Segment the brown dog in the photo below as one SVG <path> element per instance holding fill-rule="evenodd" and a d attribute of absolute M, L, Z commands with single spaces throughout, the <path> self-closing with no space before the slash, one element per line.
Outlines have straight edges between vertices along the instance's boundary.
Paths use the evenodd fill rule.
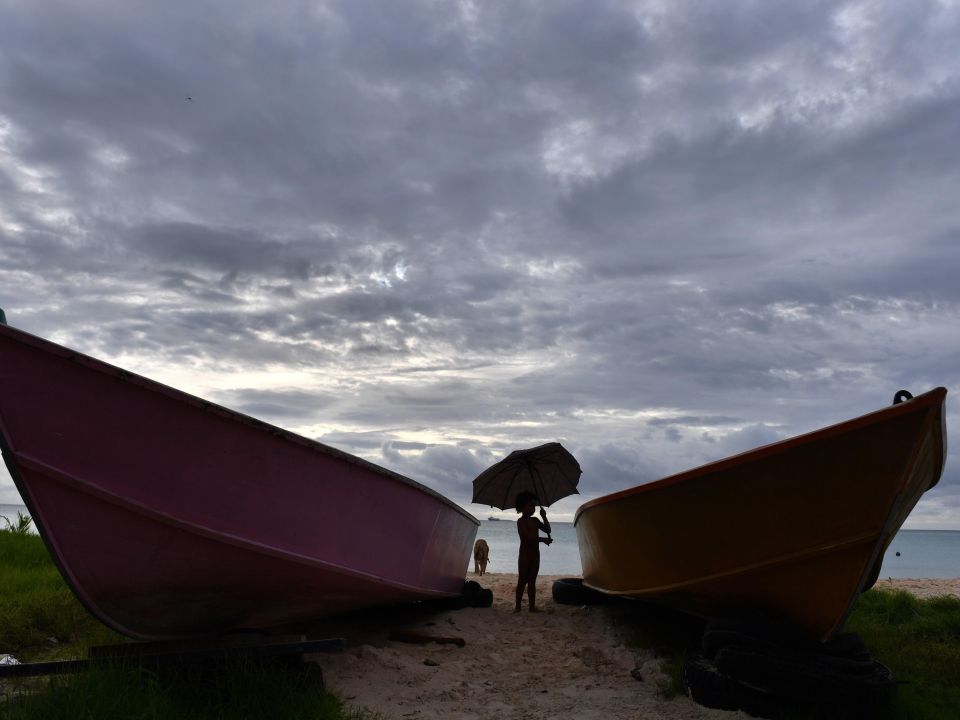
<path fill-rule="evenodd" d="M 483 539 L 477 539 L 474 546 L 475 574 L 481 575 L 485 574 L 486 568 L 489 561 L 489 548 L 487 542 Z"/>

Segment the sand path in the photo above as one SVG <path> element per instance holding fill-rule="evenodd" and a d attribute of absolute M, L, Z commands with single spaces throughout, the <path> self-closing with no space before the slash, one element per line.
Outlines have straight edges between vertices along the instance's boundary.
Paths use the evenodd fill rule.
<path fill-rule="evenodd" d="M 657 682 L 665 678 L 652 651 L 626 647 L 603 608 L 582 608 L 553 604 L 550 593 L 554 577 L 543 576 L 538 583 L 539 614 L 512 612 L 516 575 L 488 574 L 476 580 L 494 591 L 494 607 L 487 609 L 470 608 L 415 617 L 391 618 L 373 627 L 328 628 L 344 632 L 350 646 L 346 652 L 319 658 L 328 687 L 353 705 L 366 707 L 392 719 L 448 718 L 452 720 L 580 718 L 587 720 L 605 718 L 660 718 L 668 720 L 691 718 L 747 718 L 744 714 L 705 709 L 682 696 L 666 701 L 657 690 Z M 465 646 L 407 644 L 386 639 L 390 629 L 414 629 L 423 633 L 464 638 Z"/>

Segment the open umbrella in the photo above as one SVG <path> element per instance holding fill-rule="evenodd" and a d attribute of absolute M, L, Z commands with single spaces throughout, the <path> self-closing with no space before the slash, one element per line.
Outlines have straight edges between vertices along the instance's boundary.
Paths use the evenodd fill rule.
<path fill-rule="evenodd" d="M 473 482 L 473 503 L 489 505 L 504 510 L 514 508 L 517 494 L 524 491 L 535 493 L 539 505 L 548 506 L 560 499 L 578 493 L 577 486 L 582 470 L 576 460 L 559 442 L 552 442 L 533 448 L 513 451 L 505 458 L 482 472 Z"/>

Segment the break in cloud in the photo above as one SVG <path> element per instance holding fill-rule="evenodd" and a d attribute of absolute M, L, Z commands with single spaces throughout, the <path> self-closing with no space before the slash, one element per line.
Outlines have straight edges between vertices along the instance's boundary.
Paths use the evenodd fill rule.
<path fill-rule="evenodd" d="M 0 0 L 0 304 L 18 327 L 386 465 L 469 505 L 470 479 L 511 449 L 560 439 L 584 467 L 583 498 L 606 493 L 879 408 L 899 389 L 958 388 L 960 283 L 960 59 L 960 6 L 955 2 L 499 2 L 168 2 L 161 4 Z M 907 526 L 960 528 L 960 468 L 951 453 L 944 480 L 918 507 Z M 17 500 L 11 482 L 3 476 L 0 502 Z M 947 427 L 960 426 L 952 394 Z M 581 501 L 571 498 L 556 507 L 562 516 Z"/>

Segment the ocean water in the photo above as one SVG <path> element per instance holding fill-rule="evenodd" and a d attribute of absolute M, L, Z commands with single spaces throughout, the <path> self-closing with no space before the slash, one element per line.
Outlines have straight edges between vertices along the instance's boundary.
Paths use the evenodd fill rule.
<path fill-rule="evenodd" d="M 907 578 L 960 578 L 960 531 L 939 531 L 901 530 L 895 537 L 887 551 L 882 565 L 880 577 Z M 549 546 L 541 545 L 541 574 L 580 575 L 582 571 L 575 530 L 572 523 L 552 522 L 554 543 Z M 519 543 L 515 521 L 509 520 L 482 521 L 477 537 L 486 539 L 490 547 L 490 562 L 488 572 L 515 573 Z"/>
<path fill-rule="evenodd" d="M 581 564 L 575 529 L 572 523 L 551 522 L 553 543 L 548 546 L 541 543 L 540 548 L 541 561 L 540 568 L 540 575 L 565 575 L 576 576 L 581 574 Z M 476 537 L 486 539 L 490 549 L 487 571 L 498 573 L 517 573 L 519 539 L 516 522 L 511 520 L 490 521 L 486 520 L 482 521 Z M 469 572 L 473 573 L 473 564 L 471 560 Z"/>
<path fill-rule="evenodd" d="M 880 578 L 960 578 L 960 531 L 901 530 L 894 538 L 885 555 L 880 574 Z"/>
<path fill-rule="evenodd" d="M 895 537 L 885 556 L 880 577 L 905 578 L 960 578 L 960 531 L 901 530 Z M 580 575 L 582 571 L 575 530 L 572 523 L 552 522 L 553 543 L 549 546 L 541 545 L 541 575 Z M 487 541 L 490 548 L 489 572 L 516 573 L 519 542 L 515 520 L 488 521 L 483 520 L 476 536 Z M 16 523 L 17 513 L 28 514 L 24 505 L 0 504 L 0 517 Z M 0 528 L 6 527 L 6 523 L 0 518 Z M 473 573 L 472 558 L 468 572 Z"/>

